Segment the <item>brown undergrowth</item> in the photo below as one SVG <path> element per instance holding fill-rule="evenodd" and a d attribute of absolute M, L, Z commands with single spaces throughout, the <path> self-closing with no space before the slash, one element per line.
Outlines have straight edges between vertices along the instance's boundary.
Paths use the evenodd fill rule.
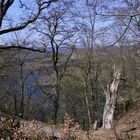
<path fill-rule="evenodd" d="M 45 123 L 33 120 L 34 121 L 28 121 L 22 120 L 18 118 L 9 116 L 2 116 L 0 113 L 0 139 L 3 140 L 57 140 L 55 139 L 62 140 L 139 140 L 140 138 L 140 98 L 136 100 L 135 107 L 134 107 L 126 113 L 120 116 L 122 117 L 117 120 L 116 120 L 114 129 L 110 130 L 105 130 L 101 128 L 100 128 L 96 130 L 90 129 L 87 131 L 82 130 L 82 129 L 79 124 L 72 119 L 69 114 L 65 114 L 64 122 L 65 123 L 60 126 L 55 127 L 55 126 L 48 125 Z"/>

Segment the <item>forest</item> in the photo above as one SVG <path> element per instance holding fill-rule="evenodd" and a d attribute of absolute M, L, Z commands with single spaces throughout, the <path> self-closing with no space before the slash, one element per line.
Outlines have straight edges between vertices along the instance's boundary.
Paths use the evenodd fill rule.
<path fill-rule="evenodd" d="M 58 139 L 67 140 L 138 140 L 140 139 L 140 109 L 140 24 L 140 0 L 0 0 L 0 139 L 3 140 L 54 140 Z"/>

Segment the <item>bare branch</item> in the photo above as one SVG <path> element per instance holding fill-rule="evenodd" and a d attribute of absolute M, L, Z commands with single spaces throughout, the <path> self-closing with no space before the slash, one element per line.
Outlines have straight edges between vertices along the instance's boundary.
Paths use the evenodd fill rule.
<path fill-rule="evenodd" d="M 6 50 L 15 49 L 27 50 L 36 52 L 45 53 L 47 51 L 45 50 L 44 50 L 32 48 L 21 46 L 0 46 L 0 48 L 1 52 Z"/>
<path fill-rule="evenodd" d="M 3 19 L 7 12 L 7 11 L 12 4 L 13 4 L 14 0 L 7 0 L 7 2 L 5 4 L 4 1 L 2 1 L 4 0 L 0 1 L 0 27 L 1 29 Z"/>
<path fill-rule="evenodd" d="M 35 15 L 25 22 L 18 26 L 6 29 L 0 31 L 0 35 L 11 32 L 16 31 L 17 31 L 21 30 L 25 28 L 30 24 L 37 20 L 42 10 L 44 10 L 44 9 L 49 7 L 52 2 L 56 1 L 58 0 L 50 0 L 46 3 L 48 4 L 44 6 L 43 2 L 41 5 L 40 0 L 38 2 L 38 10 L 36 14 L 37 15 Z M 13 1 L 14 3 L 14 0 L 7 0 L 12 2 L 11 3 L 7 3 L 9 4 L 5 6 L 9 6 L 8 9 L 12 4 Z M 4 15 L 3 15 L 0 20 L 2 22 Z M 0 8 L 1 10 L 1 6 Z"/>
<path fill-rule="evenodd" d="M 103 16 L 107 16 L 112 17 L 110 16 L 123 17 L 133 17 L 140 16 L 140 13 L 135 13 L 130 15 L 121 13 L 120 14 L 108 13 L 103 14 L 101 13 L 96 13 L 96 15 Z"/>
<path fill-rule="evenodd" d="M 130 25 L 133 17 L 132 16 L 129 20 L 127 27 L 125 29 L 118 39 L 113 43 L 112 44 L 105 47 L 104 49 L 106 49 L 112 46 L 113 46 L 120 41 L 129 28 Z"/>

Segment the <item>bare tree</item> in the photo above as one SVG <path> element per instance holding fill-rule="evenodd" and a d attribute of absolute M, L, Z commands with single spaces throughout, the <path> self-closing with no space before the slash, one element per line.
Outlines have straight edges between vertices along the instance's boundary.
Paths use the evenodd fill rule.
<path fill-rule="evenodd" d="M 37 20 L 43 10 L 48 8 L 51 4 L 53 2 L 58 1 L 56 0 L 49 0 L 47 1 L 37 0 L 36 4 L 37 6 L 37 10 L 35 14 L 34 15 L 34 11 L 32 11 L 30 17 L 29 15 L 29 19 L 22 23 L 20 23 L 20 24 L 13 27 L 10 26 L 6 28 L 3 28 L 3 22 L 5 17 L 8 12 L 8 9 L 13 6 L 13 5 L 15 1 L 16 0 L 0 0 L 0 35 L 1 35 L 12 32 L 21 30 L 25 28 L 30 24 Z M 1 46 L 0 49 L 8 49 L 15 48 L 26 49 L 26 46 L 23 46 L 14 45 L 10 46 Z M 25 3 L 22 2 L 22 0 L 19 1 L 21 5 L 20 9 L 21 8 L 23 8 L 23 6 L 26 10 L 27 11 L 29 10 L 30 11 L 28 7 L 27 7 Z M 45 52 L 37 49 L 31 48 L 27 48 L 27 50 L 31 50 L 36 51 Z"/>
<path fill-rule="evenodd" d="M 68 29 L 68 25 L 67 22 L 70 21 L 68 16 L 67 14 L 67 10 L 71 8 L 72 2 L 67 2 L 69 3 L 62 2 L 61 4 L 56 7 L 58 8 L 53 9 L 53 12 L 50 12 L 49 18 L 43 15 L 40 19 L 42 20 L 38 23 L 42 22 L 44 24 L 43 27 L 36 26 L 38 27 L 34 28 L 37 32 L 42 34 L 43 36 L 44 43 L 45 46 L 50 46 L 52 51 L 52 59 L 53 67 L 55 74 L 54 78 L 55 80 L 53 86 L 54 84 L 54 93 L 52 98 L 54 103 L 54 124 L 58 123 L 57 122 L 58 114 L 58 110 L 60 106 L 59 99 L 60 101 L 61 82 L 68 65 L 68 63 L 73 53 L 75 46 L 76 40 L 78 39 L 74 39 L 75 41 L 72 40 L 74 35 L 74 31 L 72 29 Z M 64 62 L 63 60 L 63 50 L 66 51 L 67 55 L 64 56 L 65 60 Z M 62 49 L 62 53 L 61 51 Z"/>
<path fill-rule="evenodd" d="M 140 18 L 140 12 L 139 8 L 140 4 L 138 0 L 130 1 L 126 0 L 118 2 L 117 0 L 113 1 L 111 0 L 107 2 L 108 3 L 104 5 L 101 11 L 96 11 L 96 14 L 103 17 L 107 19 L 113 19 L 113 20 L 116 24 L 116 20 L 118 22 L 122 21 L 121 22 L 120 24 L 124 23 L 123 24 L 122 26 L 123 28 L 119 37 L 115 40 L 110 43 L 111 44 L 106 45 L 105 49 L 109 48 L 109 47 L 117 45 L 119 41 L 123 38 L 123 36 L 127 34 L 129 30 L 130 31 L 134 33 L 137 38 L 139 38 L 139 33 L 136 31 L 139 30 L 139 25 L 140 21 L 139 16 Z M 122 6 L 120 5 L 124 5 L 126 6 Z M 117 2 L 117 5 L 115 3 Z M 115 24 L 114 24 L 115 26 L 117 25 Z"/>
<path fill-rule="evenodd" d="M 118 93 L 118 87 L 120 82 L 121 74 L 120 69 L 115 67 L 114 65 L 114 71 L 113 80 L 111 84 L 109 85 L 107 85 L 107 89 L 104 89 L 104 93 L 106 98 L 106 101 L 103 114 L 103 126 L 101 127 L 108 129 L 109 129 L 113 128 L 113 124 L 114 116 L 115 106 L 117 101 Z"/>
<path fill-rule="evenodd" d="M 100 21 L 101 23 L 103 19 L 101 18 L 99 19 L 98 15 L 96 15 L 96 11 L 100 11 L 100 10 L 102 7 L 102 1 L 92 0 L 94 1 L 86 0 L 88 1 L 83 1 L 81 5 L 83 6 L 82 9 L 84 10 L 75 10 L 78 12 L 73 13 L 75 17 L 76 21 L 75 20 L 78 29 L 79 29 L 81 41 L 80 39 L 80 45 L 85 48 L 84 49 L 83 53 L 81 55 L 81 59 L 85 60 L 82 62 L 84 66 L 83 67 L 83 82 L 84 92 L 85 102 L 87 109 L 87 115 L 89 120 L 89 124 L 92 124 L 93 120 L 97 119 L 94 114 L 98 114 L 98 100 L 97 85 L 101 70 L 100 65 L 100 60 L 97 60 L 96 56 L 97 54 L 93 51 L 96 51 L 97 47 L 97 43 L 98 39 L 109 29 L 106 27 L 101 27 L 97 28 L 97 23 Z"/>
<path fill-rule="evenodd" d="M 32 74 L 33 73 L 31 69 L 28 73 L 27 67 L 25 70 L 26 61 L 30 53 L 26 49 L 25 51 L 20 49 L 17 50 L 17 55 L 16 53 L 15 58 L 17 62 L 17 67 L 19 71 L 19 79 L 18 78 L 17 81 L 19 80 L 20 85 L 20 93 L 21 93 L 20 95 L 14 94 L 14 98 L 15 110 L 18 110 L 17 109 L 17 102 L 19 102 L 20 110 L 19 112 L 21 113 L 17 114 L 17 111 L 15 111 L 17 116 L 20 114 L 21 119 L 22 118 L 27 118 L 27 111 L 29 107 L 30 103 L 31 97 L 33 93 L 29 95 L 29 98 L 27 102 L 27 108 L 26 105 L 26 101 L 25 96 L 26 92 L 25 91 L 26 87 L 26 83 L 28 79 Z M 31 38 L 31 36 L 30 32 L 27 36 L 27 33 L 25 39 L 22 34 L 22 37 L 19 32 L 15 32 L 13 35 L 13 37 L 11 41 L 11 44 L 13 44 L 13 43 L 18 45 L 19 46 L 25 46 L 23 45 L 27 46 L 29 44 L 29 41 L 28 43 L 30 36 Z M 30 42 L 30 44 L 31 43 L 33 42 Z M 18 100 L 16 99 L 19 98 Z"/>

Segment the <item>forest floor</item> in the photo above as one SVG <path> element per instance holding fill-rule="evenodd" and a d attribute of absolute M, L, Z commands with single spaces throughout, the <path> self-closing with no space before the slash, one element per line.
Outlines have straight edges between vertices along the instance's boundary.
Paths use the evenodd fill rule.
<path fill-rule="evenodd" d="M 111 130 L 107 130 L 99 129 L 98 130 L 93 132 L 91 138 L 90 136 L 90 140 L 140 140 L 140 98 L 137 98 L 135 102 L 135 104 L 133 108 L 132 108 L 126 113 L 122 115 L 121 116 L 117 121 L 116 119 L 116 124 L 115 128 Z"/>
<path fill-rule="evenodd" d="M 111 130 L 105 130 L 101 128 L 100 127 L 97 131 L 93 130 L 84 131 L 78 126 L 73 126 L 71 129 L 65 128 L 65 124 L 60 127 L 46 124 L 35 120 L 31 121 L 19 120 L 20 124 L 18 127 L 18 121 L 14 121 L 17 119 L 14 119 L 1 113 L 0 114 L 0 139 L 6 139 L 8 140 L 8 136 L 15 140 L 24 140 L 25 138 L 29 139 L 38 140 L 54 140 L 58 138 L 58 139 L 69 140 L 140 140 L 140 98 L 137 98 L 135 102 L 135 106 L 126 113 L 122 115 L 117 119 L 115 123 L 116 123 L 115 128 Z"/>

